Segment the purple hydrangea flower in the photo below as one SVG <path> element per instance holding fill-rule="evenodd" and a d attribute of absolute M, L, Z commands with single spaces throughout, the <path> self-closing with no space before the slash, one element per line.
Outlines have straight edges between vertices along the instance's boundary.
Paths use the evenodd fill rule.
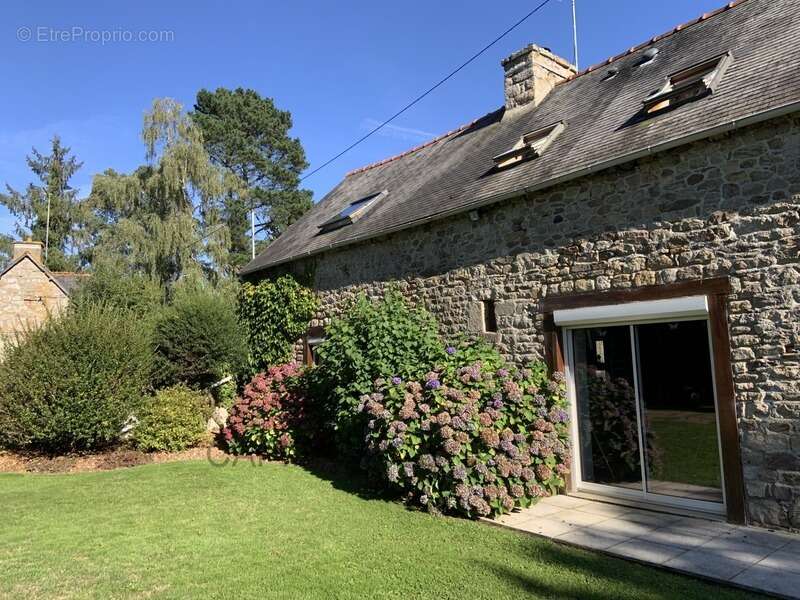
<path fill-rule="evenodd" d="M 500 409 L 504 406 L 504 404 L 501 400 L 497 399 L 492 401 L 492 407 L 499 410 Z"/>
<path fill-rule="evenodd" d="M 464 481 L 467 476 L 467 471 L 463 465 L 456 465 L 453 469 L 452 474 L 453 472 L 453 477 L 457 480 Z"/>
<path fill-rule="evenodd" d="M 507 369 L 503 368 L 502 368 L 497 371 L 497 375 L 502 378 L 504 378 L 508 376 L 509 375 L 509 371 Z"/>
<path fill-rule="evenodd" d="M 437 389 L 441 387 L 441 382 L 437 379 L 431 379 L 426 382 L 426 387 L 429 389 Z"/>
<path fill-rule="evenodd" d="M 452 346 L 448 346 L 445 351 L 446 351 L 447 354 L 451 356 L 456 353 L 456 348 Z"/>
<path fill-rule="evenodd" d="M 403 440 L 401 436 L 400 436 L 393 438 L 393 439 L 391 443 L 394 448 L 398 448 L 403 445 Z"/>
<path fill-rule="evenodd" d="M 402 383 L 402 379 L 398 376 L 396 376 L 391 378 L 391 383 L 394 385 L 399 385 Z"/>

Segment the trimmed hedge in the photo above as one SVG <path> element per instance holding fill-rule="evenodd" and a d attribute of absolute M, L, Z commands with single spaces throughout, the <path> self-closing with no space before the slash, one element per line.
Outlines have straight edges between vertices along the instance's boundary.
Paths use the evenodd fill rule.
<path fill-rule="evenodd" d="M 82 305 L 74 308 L 58 318 L 50 319 L 39 329 L 30 332 L 6 349 L 4 360 L 0 367 L 0 444 L 13 448 L 39 450 L 54 453 L 104 448 L 118 441 L 122 427 L 139 406 L 148 382 L 152 361 L 152 353 L 149 341 L 131 312 L 100 305 Z"/>
<path fill-rule="evenodd" d="M 232 373 L 238 373 L 246 363 L 246 340 L 244 331 L 237 318 L 235 303 L 220 293 L 209 291 L 197 291 L 178 295 L 170 306 L 165 308 L 155 324 L 154 341 L 155 349 L 154 382 L 160 388 L 182 383 L 194 388 L 204 388 Z"/>

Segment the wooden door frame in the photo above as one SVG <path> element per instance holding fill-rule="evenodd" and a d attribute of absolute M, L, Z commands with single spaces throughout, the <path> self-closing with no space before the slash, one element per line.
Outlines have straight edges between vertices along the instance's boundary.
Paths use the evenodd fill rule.
<path fill-rule="evenodd" d="M 742 524 L 746 521 L 745 499 L 733 377 L 731 362 L 731 347 L 728 324 L 727 297 L 731 291 L 730 280 L 726 277 L 703 279 L 660 285 L 626 289 L 552 296 L 540 299 L 540 311 L 543 315 L 545 358 L 551 371 L 564 372 L 565 360 L 561 328 L 555 325 L 553 314 L 555 310 L 579 308 L 702 295 L 708 298 L 708 319 L 712 343 L 712 355 L 722 456 L 722 466 L 724 475 L 727 518 L 730 522 Z"/>

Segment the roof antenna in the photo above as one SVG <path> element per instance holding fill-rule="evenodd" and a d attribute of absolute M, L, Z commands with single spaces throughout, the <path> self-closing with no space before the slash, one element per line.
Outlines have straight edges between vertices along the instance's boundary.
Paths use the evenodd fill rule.
<path fill-rule="evenodd" d="M 573 36 L 574 61 L 576 72 L 579 70 L 578 45 L 577 29 L 576 12 L 576 0 L 572 0 L 572 14 Z"/>

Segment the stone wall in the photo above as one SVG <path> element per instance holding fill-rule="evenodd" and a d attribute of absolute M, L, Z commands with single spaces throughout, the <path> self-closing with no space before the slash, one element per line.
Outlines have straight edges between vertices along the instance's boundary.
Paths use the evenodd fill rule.
<path fill-rule="evenodd" d="M 25 331 L 28 327 L 36 327 L 52 314 L 58 314 L 67 304 L 69 298 L 29 259 L 25 259 L 17 264 L 0 278 L 0 357 L 4 347 L 18 333 Z"/>
<path fill-rule="evenodd" d="M 315 268 L 315 285 L 323 302 L 316 324 L 322 324 L 341 311 L 358 292 L 380 297 L 390 280 L 412 299 L 422 302 L 436 315 L 448 335 L 474 329 L 481 299 L 495 299 L 499 331 L 495 340 L 508 359 L 523 362 L 542 356 L 543 338 L 538 300 L 548 295 L 630 288 L 729 275 L 733 291 L 728 303 L 735 390 L 750 522 L 800 529 L 800 219 L 800 117 L 787 117 L 665 153 L 482 210 L 474 223 L 465 215 L 338 250 L 292 265 L 299 272 Z"/>

